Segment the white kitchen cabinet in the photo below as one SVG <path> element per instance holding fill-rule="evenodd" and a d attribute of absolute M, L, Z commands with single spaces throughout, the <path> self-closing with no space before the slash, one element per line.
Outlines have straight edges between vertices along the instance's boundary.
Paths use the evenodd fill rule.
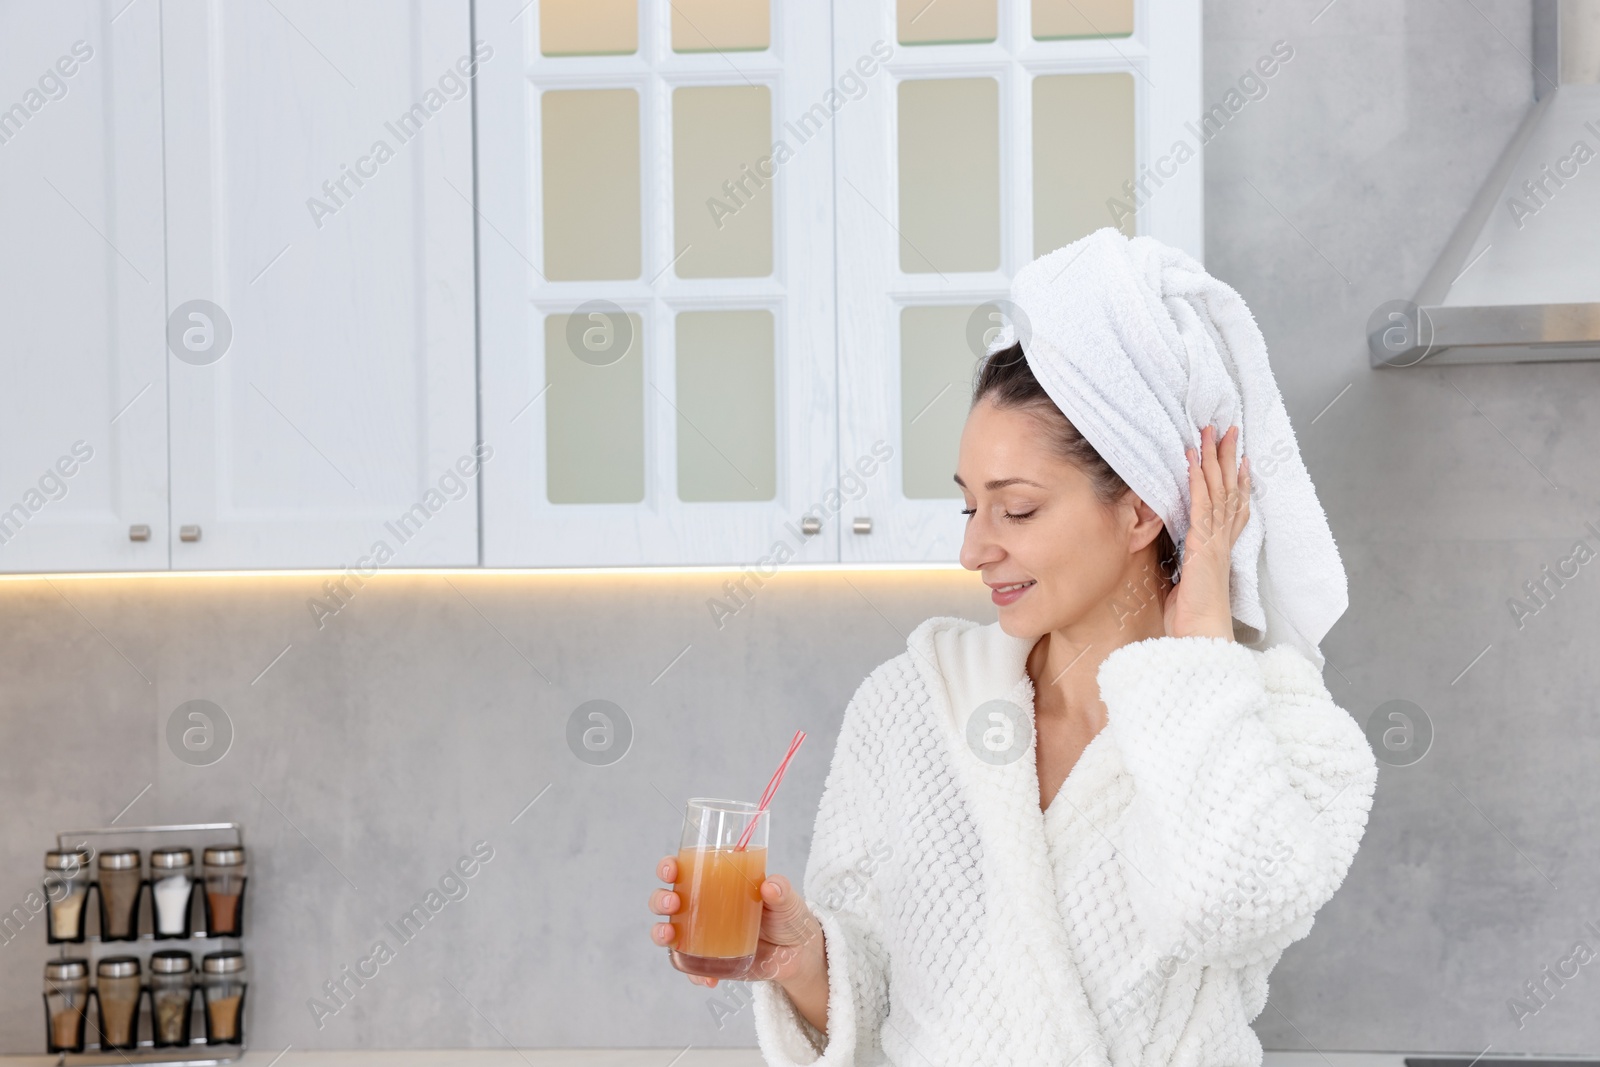
<path fill-rule="evenodd" d="M 495 50 L 479 77 L 477 141 L 481 323 L 482 433 L 496 455 L 483 471 L 484 563 L 492 565 L 675 564 L 837 560 L 840 514 L 834 345 L 833 123 L 830 22 L 813 5 L 770 0 L 478 0 L 476 30 Z"/>
<path fill-rule="evenodd" d="M 0 256 L 0 571 L 160 570 L 167 567 L 167 403 L 164 356 L 160 346 L 164 317 L 159 29 L 160 8 L 147 2 L 115 16 L 109 5 L 89 0 L 0 5 L 0 69 L 8 73 L 0 94 Z"/>
<path fill-rule="evenodd" d="M 896 457 L 851 507 L 867 533 L 845 524 L 840 557 L 849 562 L 955 561 L 964 535 L 962 494 L 953 481 L 960 431 L 970 404 L 974 371 L 1017 268 L 1102 226 L 1119 225 L 1127 235 L 1148 234 L 1202 257 L 1203 160 L 1192 122 L 1199 113 L 1201 37 L 1199 0 L 963 0 L 834 3 L 836 72 L 874 55 L 880 41 L 894 48 L 871 92 L 836 118 L 841 455 L 857 456 L 879 441 L 891 441 Z"/>
<path fill-rule="evenodd" d="M 532 566 L 952 561 L 961 543 L 960 495 L 950 478 L 976 361 L 1013 272 L 1039 254 L 1109 222 L 1108 201 L 1127 201 L 1126 233 L 1149 233 L 1200 255 L 1202 158 L 1190 120 L 1199 113 L 1199 0 L 908 0 L 832 5 L 832 21 L 798 0 L 439 0 L 411 5 L 74 2 L 0 10 L 0 61 L 37 79 L 0 118 L 0 193 L 37 208 L 0 215 L 5 389 L 0 397 L 0 570 L 335 568 L 355 564 Z"/>
<path fill-rule="evenodd" d="M 403 6 L 376 0 L 329 5 L 297 0 L 261 4 L 165 3 L 160 9 L 166 203 L 166 301 L 176 319 L 164 358 L 170 407 L 171 565 L 174 569 L 336 567 L 354 564 L 383 544 L 396 565 L 472 565 L 478 563 L 476 478 L 460 471 L 476 469 L 471 81 L 476 69 L 468 0 L 435 0 Z"/>
<path fill-rule="evenodd" d="M 1198 115 L 1201 49 L 1199 0 L 893 0 L 832 4 L 831 25 L 810 6 L 783 0 L 541 0 L 479 0 L 479 26 L 510 59 L 480 80 L 479 166 L 483 432 L 501 457 L 484 474 L 484 558 L 489 564 L 734 563 L 758 559 L 808 511 L 823 522 L 806 558 L 880 563 L 954 561 L 964 528 L 952 475 L 975 368 L 1016 269 L 1104 224 L 1158 237 L 1201 256 L 1203 160 L 1189 121 Z M 736 141 L 745 122 L 732 97 L 759 87 L 769 94 L 772 145 L 814 131 L 771 187 L 771 268 L 685 271 L 713 234 L 685 225 L 684 180 L 713 186 L 717 167 L 684 166 L 684 95 L 707 86 L 730 90 L 720 137 Z M 685 372 L 686 312 L 766 308 L 774 318 L 776 401 L 739 402 L 746 379 L 726 382 L 720 420 L 681 389 L 707 380 Z M 687 449 L 728 470 L 768 461 L 748 423 L 776 439 L 776 487 L 712 502 L 684 493 Z M 772 358 L 731 320 L 716 323 L 730 349 Z M 677 44 L 686 27 L 719 37 L 717 49 L 686 55 Z M 772 21 L 770 36 L 741 40 L 739 26 L 757 14 Z M 723 153 L 723 170 L 737 182 L 739 155 Z M 693 150 L 715 158 L 718 145 L 689 137 Z M 769 402 L 778 414 L 762 422 L 750 413 Z M 724 361 L 730 380 L 749 369 Z"/>

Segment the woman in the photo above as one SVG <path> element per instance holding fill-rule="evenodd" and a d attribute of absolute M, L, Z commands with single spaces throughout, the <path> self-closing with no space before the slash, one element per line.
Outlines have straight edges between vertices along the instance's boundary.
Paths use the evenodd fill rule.
<path fill-rule="evenodd" d="M 969 516 L 960 561 L 991 586 L 997 624 L 937 616 L 913 630 L 906 651 L 873 670 L 848 704 L 816 820 L 802 897 L 782 874 L 764 880 L 761 943 L 750 974 L 759 1044 L 768 1064 L 1196 1065 L 1261 1063 L 1262 1050 L 1248 1023 L 1265 1007 L 1267 975 L 1343 880 L 1365 829 L 1377 766 L 1360 728 L 1330 699 L 1317 666 L 1290 644 L 1257 650 L 1235 641 L 1234 550 L 1250 519 L 1250 464 L 1236 463 L 1239 432 L 1201 428 L 1198 448 L 1185 448 L 1188 502 L 1181 568 L 1168 524 L 1089 443 L 1033 372 L 1047 360 L 1015 342 L 992 353 L 981 366 L 955 472 Z M 654 890 L 650 910 L 670 917 L 681 903 L 671 890 Z M 675 927 L 656 922 L 654 943 L 670 947 Z M 656 866 L 661 881 L 677 880 L 670 855 Z M 1105 284 L 1089 274 L 1071 282 L 1081 288 Z"/>

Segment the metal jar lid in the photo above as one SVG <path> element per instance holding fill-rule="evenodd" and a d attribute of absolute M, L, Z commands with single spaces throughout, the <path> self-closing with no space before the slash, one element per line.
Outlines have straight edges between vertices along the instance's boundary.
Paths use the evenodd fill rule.
<path fill-rule="evenodd" d="M 207 974 L 225 974 L 239 972 L 245 970 L 245 962 L 242 952 L 235 950 L 226 950 L 204 955 L 202 962 L 202 971 Z"/>
<path fill-rule="evenodd" d="M 113 956 L 102 958 L 97 965 L 97 975 L 101 978 L 123 978 L 136 976 L 140 975 L 140 962 L 137 957 L 129 956 Z"/>
<path fill-rule="evenodd" d="M 45 967 L 45 978 L 49 980 L 61 981 L 81 979 L 87 979 L 88 972 L 87 961 L 81 958 L 69 958 L 47 961 Z"/>
<path fill-rule="evenodd" d="M 214 846 L 205 848 L 202 855 L 204 865 L 212 866 L 236 866 L 243 865 L 245 861 L 244 849 L 239 846 Z"/>
<path fill-rule="evenodd" d="M 117 850 L 115 851 L 104 851 L 99 854 L 98 863 L 99 868 L 103 870 L 115 870 L 136 869 L 140 868 L 140 853 L 136 850 Z"/>
<path fill-rule="evenodd" d="M 87 867 L 89 863 L 89 856 L 87 852 L 82 850 L 67 850 L 57 851 L 53 850 L 46 852 L 44 866 L 46 870 L 79 870 Z"/>
<path fill-rule="evenodd" d="M 164 950 L 153 953 L 150 958 L 150 968 L 152 973 L 163 974 L 185 973 L 193 971 L 193 961 L 190 953 L 182 950 Z"/>
<path fill-rule="evenodd" d="M 159 848 L 151 852 L 150 862 L 153 869 L 172 869 L 193 866 L 193 854 L 191 849 L 184 847 Z"/>

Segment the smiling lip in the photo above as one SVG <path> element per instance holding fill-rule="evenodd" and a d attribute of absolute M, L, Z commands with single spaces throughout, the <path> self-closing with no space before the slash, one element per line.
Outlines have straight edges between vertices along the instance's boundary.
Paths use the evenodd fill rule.
<path fill-rule="evenodd" d="M 986 583 L 992 590 L 991 599 L 995 604 L 1003 606 L 1014 602 L 1022 596 L 1036 584 L 1036 580 L 1029 580 L 1023 583 Z"/>

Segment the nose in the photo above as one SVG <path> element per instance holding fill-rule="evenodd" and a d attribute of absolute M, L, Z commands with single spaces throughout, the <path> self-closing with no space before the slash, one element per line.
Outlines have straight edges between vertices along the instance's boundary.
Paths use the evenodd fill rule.
<path fill-rule="evenodd" d="M 965 530 L 959 559 L 964 568 L 976 571 L 999 560 L 1003 554 L 991 538 L 991 530 L 980 509 L 978 513 L 968 518 Z"/>

